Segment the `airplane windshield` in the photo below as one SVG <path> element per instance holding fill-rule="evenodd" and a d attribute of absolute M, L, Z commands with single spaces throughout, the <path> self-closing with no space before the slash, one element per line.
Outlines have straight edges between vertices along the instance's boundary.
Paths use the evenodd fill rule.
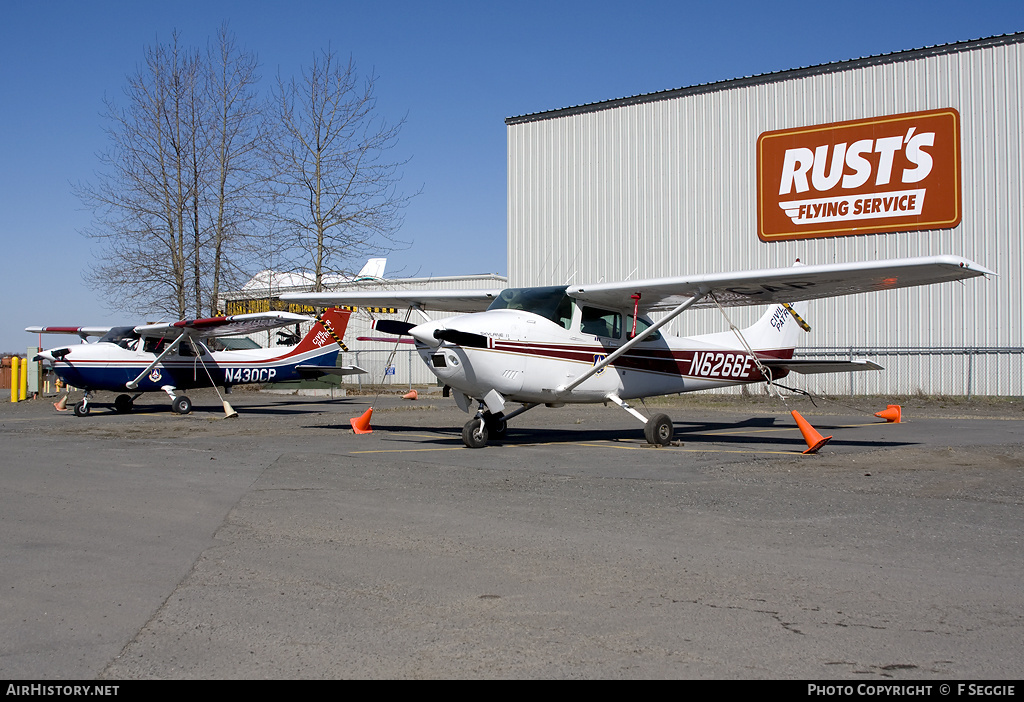
<path fill-rule="evenodd" d="M 549 286 L 547 287 L 517 288 L 510 288 L 503 290 L 487 309 L 492 310 L 501 309 L 520 310 L 534 313 L 559 325 L 569 330 L 572 314 L 572 301 L 566 294 L 566 286 Z"/>
<path fill-rule="evenodd" d="M 124 348 L 133 348 L 139 337 L 137 333 L 134 332 L 134 328 L 129 326 L 122 327 L 113 327 L 104 335 L 99 340 L 99 342 L 105 342 L 114 343 Z"/>

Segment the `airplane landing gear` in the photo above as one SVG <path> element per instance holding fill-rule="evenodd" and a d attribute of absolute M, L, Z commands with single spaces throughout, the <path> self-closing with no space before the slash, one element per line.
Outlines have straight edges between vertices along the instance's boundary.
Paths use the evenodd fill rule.
<path fill-rule="evenodd" d="M 115 411 L 118 413 L 130 413 L 133 407 L 134 398 L 127 394 L 121 394 L 115 399 L 114 404 Z"/>
<path fill-rule="evenodd" d="M 669 417 L 664 414 L 657 414 L 649 419 L 645 424 L 644 432 L 646 440 L 653 445 L 668 446 L 671 442 L 673 437 L 674 431 L 672 423 Z"/>
<path fill-rule="evenodd" d="M 469 448 L 481 448 L 485 446 L 489 438 L 489 434 L 486 421 L 484 420 L 483 415 L 472 419 L 464 425 L 462 432 L 462 438 L 465 445 Z"/>
<path fill-rule="evenodd" d="M 489 437 L 499 439 L 504 438 L 507 434 L 507 424 L 503 413 L 494 414 L 486 413 L 484 418 Z"/>
<path fill-rule="evenodd" d="M 172 408 L 176 413 L 184 415 L 190 413 L 192 408 L 192 401 L 186 395 L 180 395 L 175 398 L 172 403 Z"/>
<path fill-rule="evenodd" d="M 78 417 L 84 417 L 89 415 L 91 409 L 89 402 L 91 392 L 87 390 L 80 402 L 74 405 L 73 410 L 74 415 Z"/>
<path fill-rule="evenodd" d="M 657 414 L 648 419 L 616 395 L 611 395 L 607 398 L 644 423 L 644 435 L 648 443 L 657 446 L 669 446 L 672 442 L 674 429 L 670 418 L 664 414 Z"/>
<path fill-rule="evenodd" d="M 481 407 L 476 416 L 463 426 L 462 437 L 465 445 L 470 448 L 483 448 L 491 438 L 502 439 L 507 435 L 509 420 L 537 406 L 539 403 L 530 403 L 524 404 L 518 409 L 506 415 L 500 412 L 496 414 L 484 410 L 484 405 L 481 401 Z"/>
<path fill-rule="evenodd" d="M 507 422 L 503 413 L 493 414 L 489 412 L 480 412 L 463 427 L 462 436 L 464 444 L 469 448 L 483 448 L 491 438 L 502 439 L 507 435 Z"/>

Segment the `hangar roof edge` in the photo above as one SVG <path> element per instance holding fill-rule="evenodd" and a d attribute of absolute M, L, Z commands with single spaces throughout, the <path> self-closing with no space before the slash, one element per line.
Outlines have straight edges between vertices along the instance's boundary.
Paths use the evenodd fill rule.
<path fill-rule="evenodd" d="M 631 105 L 647 103 L 753 85 L 777 82 L 809 76 L 839 72 L 865 67 L 1009 44 L 1024 43 L 1024 31 L 995 36 L 880 54 L 864 57 L 725 80 L 607 100 L 505 118 L 506 126 L 546 120 L 565 116 L 595 112 Z"/>

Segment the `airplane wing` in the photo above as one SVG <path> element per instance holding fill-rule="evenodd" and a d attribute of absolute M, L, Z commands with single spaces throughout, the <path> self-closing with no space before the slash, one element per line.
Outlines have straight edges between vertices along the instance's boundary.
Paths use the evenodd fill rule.
<path fill-rule="evenodd" d="M 664 278 L 589 285 L 571 285 L 566 293 L 580 301 L 608 307 L 621 308 L 633 305 L 632 295 L 640 292 L 639 310 L 644 312 L 669 310 L 697 295 L 712 293 L 695 304 L 694 308 L 716 306 L 715 297 L 722 306 L 743 306 L 808 300 L 966 279 L 996 273 L 968 259 L 951 256 L 930 256 L 843 264 L 805 265 L 731 273 Z"/>
<path fill-rule="evenodd" d="M 344 305 L 366 307 L 395 307 L 399 308 L 418 307 L 426 311 L 438 311 L 464 313 L 484 311 L 500 293 L 502 289 L 470 290 L 411 290 L 351 292 L 344 291 L 312 293 L 287 293 L 280 296 L 280 300 L 300 302 L 316 305 Z"/>
<path fill-rule="evenodd" d="M 163 323 L 138 326 L 133 330 L 143 336 L 174 338 L 184 333 L 204 337 L 216 337 L 248 334 L 304 322 L 314 321 L 312 317 L 285 312 L 262 312 Z"/>
<path fill-rule="evenodd" d="M 112 327 L 84 326 L 83 327 L 61 326 L 30 326 L 25 329 L 26 332 L 38 334 L 71 334 L 79 336 L 84 340 L 88 337 L 102 337 L 112 329 Z"/>

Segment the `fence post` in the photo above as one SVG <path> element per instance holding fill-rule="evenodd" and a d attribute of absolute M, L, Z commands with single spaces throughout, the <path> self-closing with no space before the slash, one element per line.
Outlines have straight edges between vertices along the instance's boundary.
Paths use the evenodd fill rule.
<path fill-rule="evenodd" d="M 967 355 L 968 360 L 967 383 L 966 393 L 967 399 L 971 399 L 973 380 L 974 354 L 973 349 L 969 349 Z"/>
<path fill-rule="evenodd" d="M 358 387 L 359 392 L 362 393 L 362 380 L 361 378 L 362 374 L 357 374 L 356 376 Z M 355 355 L 355 365 L 361 367 L 360 360 L 360 352 L 356 350 Z"/>

